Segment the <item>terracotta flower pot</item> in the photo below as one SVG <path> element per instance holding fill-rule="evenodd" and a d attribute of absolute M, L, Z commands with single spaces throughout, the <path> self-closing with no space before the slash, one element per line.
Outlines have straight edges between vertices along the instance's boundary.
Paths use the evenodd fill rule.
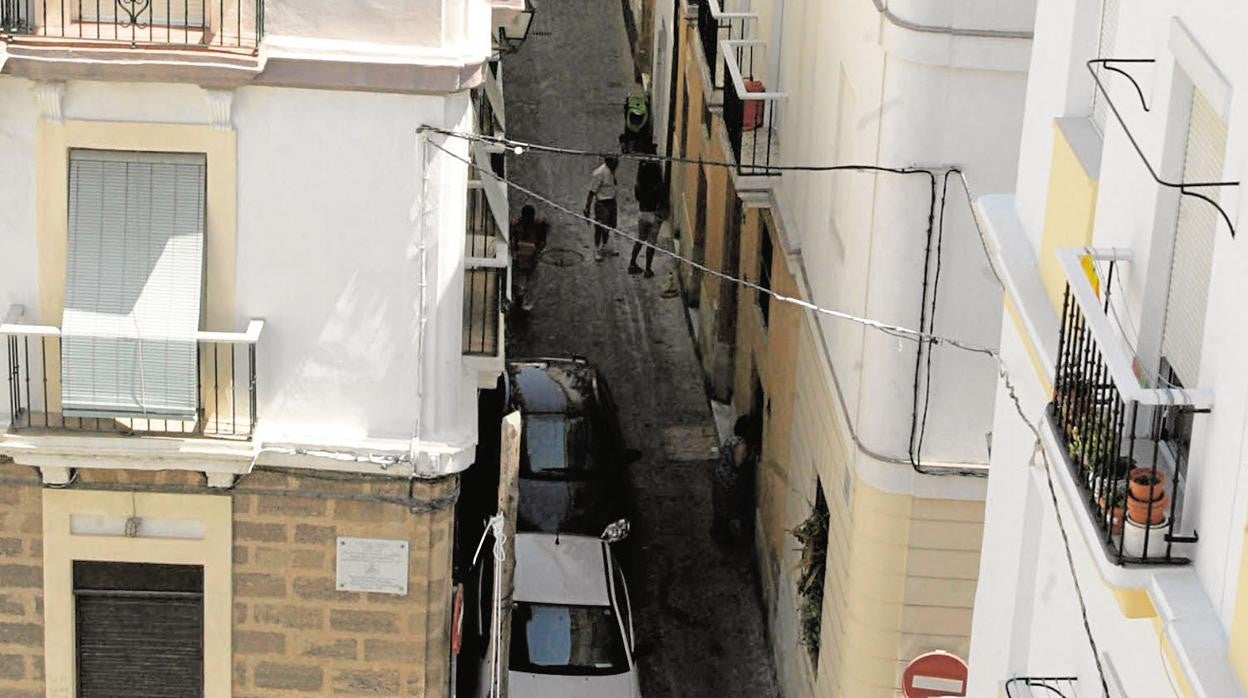
<path fill-rule="evenodd" d="M 1114 497 L 1116 504 L 1110 512 L 1110 520 L 1112 533 L 1117 534 L 1122 532 L 1125 509 L 1122 504 L 1123 496 L 1120 494 Z M 1099 500 L 1100 511 L 1104 514 L 1108 508 L 1107 497 L 1103 495 Z"/>
<path fill-rule="evenodd" d="M 1154 472 L 1151 468 L 1132 468 L 1128 474 L 1128 483 L 1131 497 L 1144 502 L 1156 500 L 1165 494 L 1166 475 L 1160 470 Z"/>
<path fill-rule="evenodd" d="M 1138 499 L 1130 494 L 1127 498 L 1127 513 L 1130 520 L 1139 524 L 1153 526 L 1161 523 L 1165 520 L 1170 501 L 1169 495 L 1162 491 L 1161 496 L 1151 502 Z"/>

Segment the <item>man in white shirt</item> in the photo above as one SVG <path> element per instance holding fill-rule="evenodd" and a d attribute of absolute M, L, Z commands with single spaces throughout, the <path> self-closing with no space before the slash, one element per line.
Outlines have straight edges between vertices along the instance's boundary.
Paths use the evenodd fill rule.
<path fill-rule="evenodd" d="M 592 175 L 583 215 L 588 217 L 592 210 L 594 219 L 599 224 L 594 227 L 595 247 L 594 257 L 596 261 L 601 261 L 604 255 L 614 256 L 619 254 L 610 248 L 610 230 L 617 227 L 617 204 L 616 197 L 617 191 L 616 170 L 618 166 L 618 157 L 606 156 L 602 165 L 595 169 Z"/>

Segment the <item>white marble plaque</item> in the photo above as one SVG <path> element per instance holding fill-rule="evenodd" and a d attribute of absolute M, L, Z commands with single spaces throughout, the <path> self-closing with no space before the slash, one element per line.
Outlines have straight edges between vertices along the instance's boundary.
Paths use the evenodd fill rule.
<path fill-rule="evenodd" d="M 406 595 L 408 587 L 408 541 L 402 540 L 338 537 L 336 547 L 336 587 L 338 591 L 369 592 Z"/>

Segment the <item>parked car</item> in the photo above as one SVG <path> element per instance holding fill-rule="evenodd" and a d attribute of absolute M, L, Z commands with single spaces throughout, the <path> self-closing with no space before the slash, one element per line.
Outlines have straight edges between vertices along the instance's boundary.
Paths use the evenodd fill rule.
<path fill-rule="evenodd" d="M 515 538 L 515 584 L 508 674 L 509 698 L 565 698 L 591 696 L 598 698 L 640 698 L 640 691 L 635 662 L 635 636 L 629 594 L 624 575 L 607 541 L 590 536 L 534 533 L 520 533 Z"/>
<path fill-rule="evenodd" d="M 524 423 L 519 476 L 518 529 L 524 531 L 572 533 L 597 536 L 609 523 L 628 516 L 629 510 L 623 471 L 625 465 L 641 456 L 637 450 L 625 449 L 616 407 L 605 379 L 587 360 L 578 357 L 519 360 L 508 363 L 508 403 L 521 411 Z"/>

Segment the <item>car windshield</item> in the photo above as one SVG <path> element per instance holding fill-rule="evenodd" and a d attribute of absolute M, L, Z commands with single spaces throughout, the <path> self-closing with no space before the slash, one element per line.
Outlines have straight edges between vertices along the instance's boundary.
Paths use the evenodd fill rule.
<path fill-rule="evenodd" d="M 553 414 L 536 414 L 525 417 L 525 457 L 522 465 L 527 474 L 542 477 L 583 477 L 593 475 L 600 465 L 593 451 L 589 420 L 582 417 Z"/>
<path fill-rule="evenodd" d="M 607 606 L 573 606 L 527 603 L 517 603 L 514 610 L 510 658 L 510 670 L 531 673 L 573 675 L 606 675 L 624 673 L 629 667 L 620 626 L 611 608 Z"/>

